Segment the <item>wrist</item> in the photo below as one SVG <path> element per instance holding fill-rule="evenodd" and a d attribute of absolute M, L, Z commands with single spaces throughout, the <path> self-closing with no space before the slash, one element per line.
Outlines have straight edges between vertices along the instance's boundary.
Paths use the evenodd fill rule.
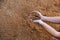
<path fill-rule="evenodd" d="M 44 20 L 46 17 L 45 16 L 41 16 L 41 20 Z"/>

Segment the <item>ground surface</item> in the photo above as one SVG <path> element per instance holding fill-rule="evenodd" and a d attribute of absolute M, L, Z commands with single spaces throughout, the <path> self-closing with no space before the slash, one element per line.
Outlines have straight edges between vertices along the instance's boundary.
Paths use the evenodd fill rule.
<path fill-rule="evenodd" d="M 48 16 L 60 16 L 60 0 L 0 0 L 0 40 L 50 40 L 52 36 L 41 26 L 32 22 L 32 20 L 31 22 L 29 17 L 31 16 L 29 15 L 33 13 L 30 13 L 34 10 L 39 10 L 43 15 Z M 52 26 L 57 30 L 59 30 L 59 26 L 60 26 L 59 24 L 55 24 L 48 22 L 47 23 Z"/>

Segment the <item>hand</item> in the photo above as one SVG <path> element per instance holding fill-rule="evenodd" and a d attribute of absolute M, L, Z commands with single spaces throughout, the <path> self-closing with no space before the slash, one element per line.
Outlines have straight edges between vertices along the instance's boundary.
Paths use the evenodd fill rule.
<path fill-rule="evenodd" d="M 32 21 L 40 24 L 41 24 L 45 23 L 41 20 L 34 20 Z"/>
<path fill-rule="evenodd" d="M 43 17 L 43 15 L 38 11 L 35 10 L 31 12 L 35 12 L 39 14 L 40 19 L 44 18 Z"/>

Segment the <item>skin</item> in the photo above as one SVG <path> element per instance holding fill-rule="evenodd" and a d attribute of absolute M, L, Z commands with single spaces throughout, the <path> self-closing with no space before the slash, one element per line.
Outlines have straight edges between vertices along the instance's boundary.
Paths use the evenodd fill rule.
<path fill-rule="evenodd" d="M 47 21 L 55 23 L 60 23 L 60 17 L 59 16 L 57 17 L 48 17 L 44 16 L 38 11 L 32 11 L 38 13 L 39 14 L 41 19 L 37 20 L 33 20 L 33 22 L 38 23 L 44 27 L 49 33 L 55 37 L 60 38 L 60 32 L 57 31 L 52 27 L 43 21 Z"/>
<path fill-rule="evenodd" d="M 43 16 L 41 20 L 46 21 L 52 22 L 55 23 L 60 23 L 60 16 L 53 17 L 49 17 Z"/>
<path fill-rule="evenodd" d="M 40 16 L 41 20 L 46 21 L 47 21 L 55 23 L 60 23 L 60 16 L 50 17 L 44 16 L 38 11 L 32 11 L 38 13 Z"/>

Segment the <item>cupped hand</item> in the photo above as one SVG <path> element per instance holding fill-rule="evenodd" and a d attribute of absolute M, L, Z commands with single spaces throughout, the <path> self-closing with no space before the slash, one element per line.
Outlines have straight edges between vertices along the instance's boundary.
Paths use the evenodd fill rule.
<path fill-rule="evenodd" d="M 31 12 L 35 12 L 39 14 L 40 19 L 44 18 L 43 17 L 42 13 L 38 11 L 35 10 Z"/>

